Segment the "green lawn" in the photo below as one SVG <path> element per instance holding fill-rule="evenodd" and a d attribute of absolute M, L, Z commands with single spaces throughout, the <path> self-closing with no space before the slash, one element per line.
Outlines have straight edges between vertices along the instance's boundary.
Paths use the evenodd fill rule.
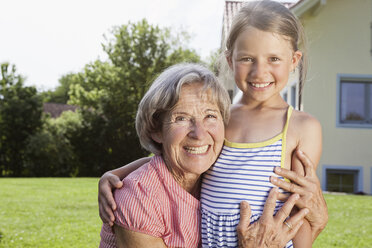
<path fill-rule="evenodd" d="M 97 192 L 97 178 L 81 178 L 77 179 L 69 178 L 41 178 L 35 179 L 0 179 L 0 228 L 1 236 L 0 247 L 98 247 L 100 238 L 99 234 L 101 223 L 98 215 Z"/>
<path fill-rule="evenodd" d="M 99 234 L 101 223 L 98 216 L 97 195 L 97 178 L 81 178 L 77 179 L 69 178 L 64 179 L 58 178 L 43 178 L 41 179 L 0 179 L 0 247 L 97 247 L 100 239 Z M 318 238 L 313 247 L 372 247 L 372 196 L 337 195 L 325 195 L 329 207 L 330 217 L 328 226 Z"/>
<path fill-rule="evenodd" d="M 313 246 L 317 248 L 340 247 L 350 247 L 354 248 L 359 247 L 368 248 L 372 248 L 372 196 L 350 195 L 336 195 L 326 194 L 325 196 L 329 211 L 329 221 L 327 226 L 317 239 Z"/>

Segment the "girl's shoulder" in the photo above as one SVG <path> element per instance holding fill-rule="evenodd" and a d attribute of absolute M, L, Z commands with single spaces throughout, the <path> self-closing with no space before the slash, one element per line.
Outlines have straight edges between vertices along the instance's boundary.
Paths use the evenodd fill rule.
<path fill-rule="evenodd" d="M 320 124 L 319 120 L 310 114 L 302 111 L 294 110 L 293 110 L 291 118 L 291 123 L 297 130 L 302 131 L 309 130 L 307 129 L 321 128 L 321 124 Z"/>
<path fill-rule="evenodd" d="M 321 142 L 322 138 L 322 130 L 321 125 L 318 119 L 308 113 L 302 111 L 294 110 L 293 111 L 289 125 L 289 129 L 288 131 L 292 137 L 296 137 L 297 144 L 302 144 L 308 141 L 313 144 Z"/>

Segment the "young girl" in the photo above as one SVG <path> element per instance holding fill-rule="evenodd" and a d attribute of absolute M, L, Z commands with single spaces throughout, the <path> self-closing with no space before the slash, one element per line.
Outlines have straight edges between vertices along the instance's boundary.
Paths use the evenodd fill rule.
<path fill-rule="evenodd" d="M 276 2 L 264 1 L 247 3 L 234 18 L 229 36 L 226 45 L 226 57 L 237 86 L 242 92 L 241 99 L 231 107 L 231 117 L 226 130 L 225 143 L 219 158 L 211 169 L 204 174 L 201 193 L 202 223 L 202 240 L 203 246 L 218 247 L 237 246 L 236 227 L 239 221 L 239 203 L 243 200 L 247 200 L 250 204 L 252 211 L 251 223 L 255 221 L 262 215 L 263 206 L 266 200 L 268 191 L 272 186 L 270 180 L 275 167 L 291 168 L 291 161 L 292 153 L 298 148 L 306 152 L 316 165 L 319 160 L 321 152 L 321 127 L 317 120 L 305 113 L 296 111 L 283 100 L 280 93 L 287 84 L 290 73 L 299 65 L 301 74 L 300 80 L 304 80 L 306 69 L 303 64 L 304 55 L 299 49 L 299 44 L 303 42 L 303 29 L 300 23 L 287 8 Z M 311 233 L 309 227 L 305 225 L 293 241 L 295 247 L 311 247 Z M 276 208 L 280 208 L 283 203 L 278 203 Z M 293 246 L 290 241 L 286 247 Z"/>
<path fill-rule="evenodd" d="M 234 18 L 232 26 L 226 44 L 226 57 L 237 86 L 242 92 L 241 99 L 231 107 L 231 117 L 226 129 L 226 138 L 224 146 L 218 159 L 212 168 L 205 173 L 202 184 L 201 196 L 202 228 L 202 241 L 203 247 L 237 247 L 237 241 L 236 227 L 239 221 L 239 203 L 244 200 L 248 201 L 252 210 L 251 222 L 257 221 L 260 217 L 269 191 L 273 186 L 269 181 L 273 179 L 275 167 L 280 167 L 301 172 L 296 166 L 296 161 L 291 161 L 292 155 L 297 148 L 304 151 L 315 164 L 319 162 L 321 151 L 321 126 L 317 120 L 304 112 L 296 111 L 283 100 L 280 93 L 287 84 L 290 73 L 298 68 L 300 73 L 300 86 L 304 82 L 306 73 L 305 54 L 299 50 L 299 45 L 304 45 L 303 27 L 294 15 L 285 7 L 281 4 L 273 1 L 248 2 Z M 288 243 L 286 247 L 311 247 L 312 240 L 310 226 L 306 221 L 293 240 Z M 283 203 L 278 201 L 276 210 L 280 208 Z"/>

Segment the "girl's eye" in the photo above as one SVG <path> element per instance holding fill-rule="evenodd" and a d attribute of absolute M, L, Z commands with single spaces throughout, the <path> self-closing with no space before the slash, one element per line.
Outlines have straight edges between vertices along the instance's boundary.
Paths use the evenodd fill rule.
<path fill-rule="evenodd" d="M 251 62 L 254 60 L 252 58 L 248 57 L 245 57 L 241 58 L 241 61 L 247 62 Z"/>

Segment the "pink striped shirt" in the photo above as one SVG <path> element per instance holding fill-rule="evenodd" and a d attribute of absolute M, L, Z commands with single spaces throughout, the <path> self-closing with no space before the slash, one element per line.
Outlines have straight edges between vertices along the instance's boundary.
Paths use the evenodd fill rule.
<path fill-rule="evenodd" d="M 120 189 L 115 191 L 114 195 L 118 208 L 115 212 L 115 224 L 127 229 L 138 232 L 161 238 L 168 247 L 198 247 L 200 243 L 200 205 L 199 201 L 181 187 L 175 180 L 168 170 L 161 156 L 154 156 L 149 163 L 136 170 L 123 180 L 124 186 Z M 100 248 L 106 248 L 116 247 L 115 238 L 110 227 L 104 224 L 101 231 L 101 239 Z"/>

